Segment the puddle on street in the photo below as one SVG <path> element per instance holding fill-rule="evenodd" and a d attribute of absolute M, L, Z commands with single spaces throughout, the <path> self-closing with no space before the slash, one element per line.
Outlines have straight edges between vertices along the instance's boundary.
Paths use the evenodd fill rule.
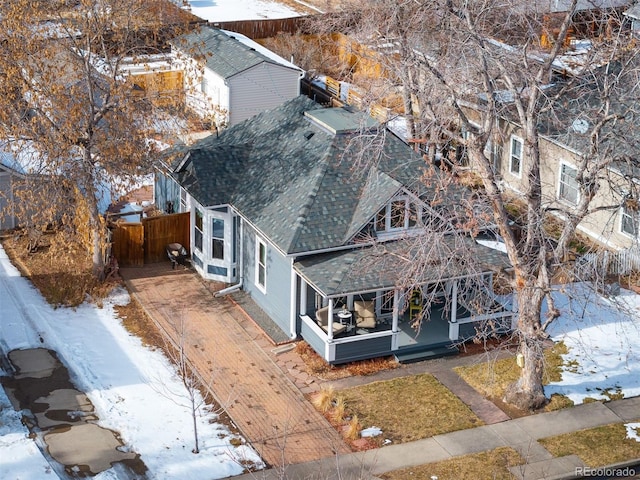
<path fill-rule="evenodd" d="M 128 468 L 132 477 L 144 478 L 147 469 L 137 453 L 125 451 L 124 446 L 117 433 L 101 427 L 94 423 L 98 418 L 88 397 L 74 387 L 69 378 L 68 372 L 53 351 L 41 348 L 36 349 L 12 350 L 7 356 L 16 374 L 12 377 L 0 377 L 6 392 L 15 409 L 31 411 L 32 416 L 24 419 L 31 432 L 43 439 L 51 458 L 62 465 L 67 474 L 74 477 L 92 476 L 109 469 L 115 464 L 121 464 Z"/>

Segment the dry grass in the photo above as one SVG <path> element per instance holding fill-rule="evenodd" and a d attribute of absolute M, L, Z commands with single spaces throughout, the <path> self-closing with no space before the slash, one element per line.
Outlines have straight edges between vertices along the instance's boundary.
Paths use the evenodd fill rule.
<path fill-rule="evenodd" d="M 482 425 L 481 420 L 461 401 L 431 375 L 425 374 L 399 378 L 387 381 L 373 383 L 344 390 L 339 393 L 346 403 L 346 416 L 351 417 L 357 416 L 361 424 L 366 427 L 373 426 L 379 427 L 383 432 L 384 437 L 396 443 L 403 443 L 433 436 L 438 434 L 470 428 Z"/>
<path fill-rule="evenodd" d="M 335 380 L 352 376 L 365 376 L 372 375 L 381 371 L 397 368 L 399 365 L 393 357 L 379 358 L 354 362 L 342 365 L 335 366 L 329 364 L 312 349 L 308 343 L 301 341 L 296 344 L 296 352 L 302 359 L 305 365 L 306 372 L 310 374 L 326 380 Z"/>
<path fill-rule="evenodd" d="M 457 367 L 454 369 L 460 377 L 482 395 L 487 398 L 499 403 L 503 397 L 508 386 L 519 378 L 520 370 L 516 363 L 514 354 L 514 358 L 507 358 L 475 364 L 474 365 Z M 563 364 L 562 355 L 568 352 L 567 347 L 560 341 L 552 347 L 545 350 L 545 372 L 543 380 L 544 384 L 561 380 L 561 368 Z M 555 395 L 546 408 L 552 410 L 573 406 L 572 402 L 565 397 Z"/>
<path fill-rule="evenodd" d="M 332 406 L 332 401 L 333 403 L 335 393 L 332 387 L 322 387 L 321 391 L 314 393 L 311 397 L 311 402 L 314 407 L 320 412 L 324 414 L 328 412 Z"/>
<path fill-rule="evenodd" d="M 27 236 L 18 234 L 6 237 L 2 241 L 4 247 L 13 264 L 21 271 L 22 275 L 29 278 L 34 285 L 49 303 L 55 307 L 61 306 L 76 307 L 88 299 L 98 304 L 113 288 L 118 282 L 99 282 L 92 273 L 92 262 L 90 254 L 68 235 L 63 232 L 54 232 L 50 231 L 41 236 L 38 249 L 31 253 L 27 249 L 28 240 Z"/>
<path fill-rule="evenodd" d="M 542 439 L 538 441 L 556 457 L 574 454 L 580 457 L 583 462 L 591 467 L 600 467 L 613 464 L 627 460 L 640 457 L 640 442 L 626 438 L 626 429 L 623 423 L 618 423 Z"/>
<path fill-rule="evenodd" d="M 507 468 L 524 464 L 522 457 L 514 449 L 507 447 L 501 447 L 490 451 L 453 458 L 445 461 L 427 464 L 386 473 L 380 476 L 385 480 L 406 480 L 427 479 L 436 477 L 440 480 L 458 480 L 463 479 L 486 480 L 510 480 L 515 478 Z"/>

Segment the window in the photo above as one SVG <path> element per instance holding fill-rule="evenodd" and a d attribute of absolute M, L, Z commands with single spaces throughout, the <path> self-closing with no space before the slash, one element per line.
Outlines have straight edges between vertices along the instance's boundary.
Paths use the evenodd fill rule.
<path fill-rule="evenodd" d="M 390 229 L 400 229 L 405 227 L 406 210 L 406 202 L 403 198 L 402 200 L 395 200 L 391 202 L 390 211 Z"/>
<path fill-rule="evenodd" d="M 519 176 L 521 175 L 522 162 L 523 148 L 523 143 L 522 139 L 516 137 L 512 137 L 511 140 L 510 165 L 509 170 L 512 174 Z"/>
<path fill-rule="evenodd" d="M 420 218 L 418 205 L 412 202 L 406 197 L 400 197 L 393 200 L 385 207 L 379 211 L 376 215 L 374 224 L 376 232 L 395 231 L 416 226 L 418 219 Z"/>
<path fill-rule="evenodd" d="M 206 76 L 203 75 L 201 82 L 201 91 L 206 95 L 208 92 L 208 81 L 206 77 Z"/>
<path fill-rule="evenodd" d="M 266 245 L 261 239 L 256 239 L 256 284 L 264 293 L 266 290 L 266 271 L 267 249 Z"/>
<path fill-rule="evenodd" d="M 637 201 L 632 199 L 628 199 L 623 203 L 621 211 L 621 225 L 620 227 L 622 232 L 637 238 L 639 229 L 638 220 L 638 205 Z"/>
<path fill-rule="evenodd" d="M 202 252 L 203 246 L 203 216 L 202 212 L 198 209 L 196 209 L 195 213 L 194 242 L 195 248 Z"/>
<path fill-rule="evenodd" d="M 179 212 L 186 212 L 187 210 L 187 194 L 185 189 L 181 188 L 180 191 L 180 208 Z"/>
<path fill-rule="evenodd" d="M 215 259 L 224 260 L 224 220 L 215 218 L 212 218 L 212 236 L 211 257 Z"/>
<path fill-rule="evenodd" d="M 579 187 L 576 178 L 577 170 L 573 167 L 567 164 L 562 163 L 560 168 L 559 189 L 558 195 L 560 199 L 565 201 L 574 205 L 578 204 L 579 194 Z"/>

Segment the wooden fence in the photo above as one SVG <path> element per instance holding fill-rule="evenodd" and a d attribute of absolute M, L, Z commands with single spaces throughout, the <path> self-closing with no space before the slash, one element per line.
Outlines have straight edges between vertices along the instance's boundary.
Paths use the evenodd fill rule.
<path fill-rule="evenodd" d="M 118 223 L 112 232 L 112 253 L 116 258 L 120 266 L 140 266 L 150 263 L 155 263 L 167 260 L 166 244 L 177 242 L 188 248 L 190 244 L 190 212 L 146 218 L 142 219 L 141 223 Z"/>
<path fill-rule="evenodd" d="M 236 21 L 220 22 L 210 22 L 211 25 L 217 28 L 240 33 L 253 40 L 273 37 L 282 33 L 297 33 L 303 24 L 307 21 L 307 17 L 291 17 L 293 18 L 273 19 Z"/>

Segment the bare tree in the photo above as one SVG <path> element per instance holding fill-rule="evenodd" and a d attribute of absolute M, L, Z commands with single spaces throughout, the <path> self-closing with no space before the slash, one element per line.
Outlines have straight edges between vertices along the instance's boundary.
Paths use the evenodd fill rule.
<path fill-rule="evenodd" d="M 524 409 L 535 409 L 547 403 L 542 383 L 543 343 L 547 338 L 546 329 L 559 315 L 551 296 L 554 275 L 567 267 L 570 248 L 580 225 L 605 212 L 616 213 L 627 198 L 634 198 L 633 159 L 638 147 L 633 129 L 637 100 L 637 57 L 618 11 L 590 9 L 574 0 L 558 11 L 545 10 L 539 2 L 463 2 L 455 0 L 425 2 L 380 0 L 369 3 L 367 9 L 351 6 L 334 24 L 322 28 L 337 28 L 368 44 L 382 46 L 377 57 L 385 67 L 388 79 L 401 87 L 409 139 L 423 145 L 427 158 L 443 165 L 445 171 L 458 180 L 468 168 L 477 174 L 482 188 L 475 192 L 490 206 L 491 219 L 504 244 L 514 272 L 511 284 L 518 304 L 516 336 L 525 364 L 520 378 L 509 390 L 505 399 Z M 499 160 L 509 159 L 512 134 L 521 139 L 512 158 L 520 176 L 515 184 L 518 197 L 523 206 L 522 215 L 514 220 Z M 550 161 L 558 155 L 549 146 L 563 144 L 576 156 L 562 193 L 549 179 Z M 434 242 L 419 240 L 430 248 L 416 249 L 407 265 L 428 265 L 433 258 Z M 548 221 L 551 216 L 560 219 L 558 232 L 549 232 Z M 472 236 L 479 230 L 472 225 L 457 232 Z M 585 47 L 579 51 L 571 46 L 583 39 Z M 544 302 L 548 305 L 546 318 L 540 318 Z M 457 146 L 456 155 L 447 156 L 451 145 Z"/>
<path fill-rule="evenodd" d="M 108 191 L 115 187 L 125 188 L 139 176 L 150 173 L 151 136 L 158 131 L 156 103 L 152 99 L 138 94 L 133 82 L 127 81 L 124 68 L 127 61 L 144 61 L 143 56 L 157 52 L 169 30 L 183 20 L 169 17 L 165 2 L 136 0 L 35 2 L 19 0 L 2 2 L 0 57 L 0 139 L 14 151 L 29 159 L 28 172 L 56 179 L 42 184 L 38 195 L 48 200 L 52 208 L 41 211 L 43 224 L 61 221 L 73 226 L 93 256 L 94 273 L 99 277 L 103 275 L 106 228 L 101 213 L 101 203 L 109 203 Z M 30 189 L 23 189 L 24 201 L 29 202 Z"/>
<path fill-rule="evenodd" d="M 213 382 L 213 377 L 207 383 L 203 383 L 202 379 L 197 375 L 188 358 L 187 348 L 189 340 L 189 335 L 184 313 L 178 317 L 178 323 L 175 327 L 175 336 L 171 338 L 165 337 L 165 351 L 176 370 L 176 374 L 182 386 L 178 391 L 173 390 L 168 383 L 159 378 L 154 388 L 162 395 L 175 403 L 188 409 L 192 420 L 194 443 L 193 453 L 200 453 L 198 429 L 198 418 L 202 409 L 207 403 L 207 395 L 206 390 L 210 389 Z M 218 406 L 215 413 L 221 413 L 224 409 Z"/>

